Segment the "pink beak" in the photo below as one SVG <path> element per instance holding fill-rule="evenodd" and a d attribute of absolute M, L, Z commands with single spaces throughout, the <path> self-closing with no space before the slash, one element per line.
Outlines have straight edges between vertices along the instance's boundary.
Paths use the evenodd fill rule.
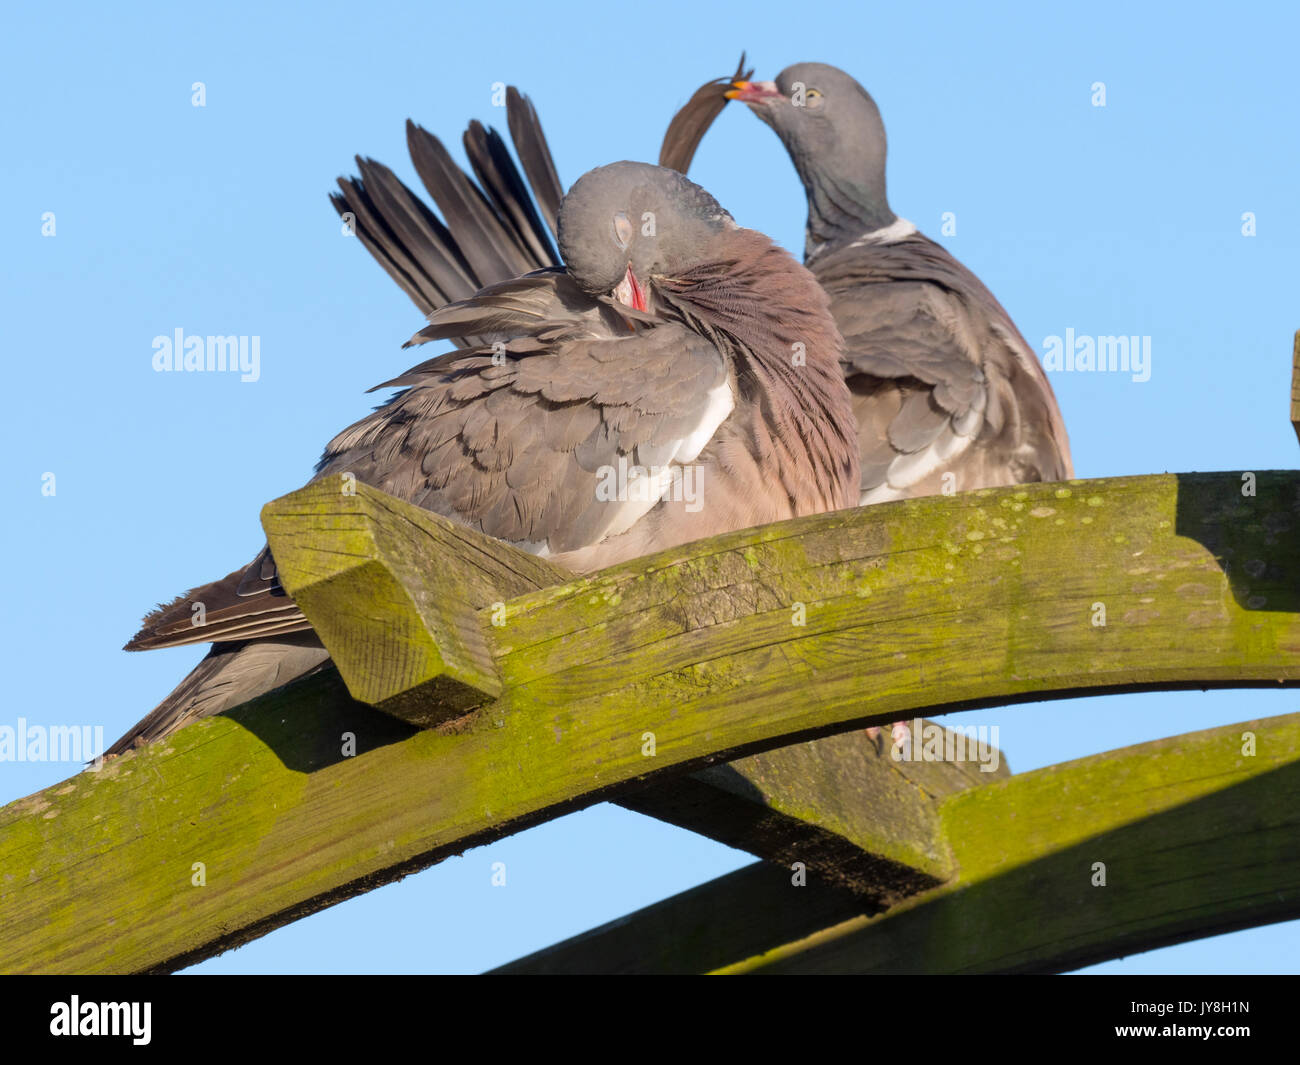
<path fill-rule="evenodd" d="M 784 96 L 773 82 L 735 81 L 732 88 L 724 93 L 725 97 L 747 103 L 761 103 Z"/>
<path fill-rule="evenodd" d="M 613 293 L 616 299 L 628 306 L 640 312 L 647 312 L 647 305 L 644 288 L 639 283 L 629 263 L 623 280 L 615 289 Z"/>

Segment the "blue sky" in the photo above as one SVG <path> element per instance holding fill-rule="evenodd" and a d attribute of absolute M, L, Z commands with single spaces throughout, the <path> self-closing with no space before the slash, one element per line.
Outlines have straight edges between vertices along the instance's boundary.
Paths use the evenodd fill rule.
<path fill-rule="evenodd" d="M 1038 352 L 1053 334 L 1150 336 L 1150 380 L 1115 374 L 1053 374 L 1081 478 L 1169 471 L 1295 468 L 1297 443 L 1286 416 L 1291 338 L 1299 323 L 1295 43 L 1300 20 L 1281 5 L 928 4 L 550 5 L 511 2 L 471 5 L 10 5 L 0 49 L 3 144 L 0 285 L 9 389 L 5 428 L 7 599 L 0 653 L 10 697 L 0 722 L 102 723 L 110 741 L 150 708 L 201 656 L 196 647 L 132 655 L 119 650 L 151 605 L 246 562 L 262 543 L 258 508 L 306 480 L 324 442 L 376 402 L 363 390 L 418 361 L 399 347 L 422 323 L 412 304 L 341 228 L 325 196 L 358 152 L 383 160 L 415 186 L 402 128 L 409 115 L 454 146 L 470 117 L 505 127 L 489 96 L 493 81 L 517 84 L 535 100 L 565 185 L 591 167 L 623 158 L 654 160 L 667 120 L 703 79 L 730 72 L 742 47 L 765 79 L 794 61 L 819 60 L 846 68 L 876 96 L 888 130 L 890 204 L 970 266 L 999 297 Z M 749 857 L 607 805 L 511 837 L 306 919 L 196 968 L 210 972 L 479 971 L 746 864 Z M 993 723 L 1016 771 L 1157 737 L 1300 709 L 1295 691 L 1240 691 L 1086 699 L 961 716 L 960 723 Z M 802 190 L 777 139 L 741 107 L 728 108 L 704 142 L 692 172 L 741 222 L 802 250 Z M 1296 972 L 1300 921 L 1160 950 L 1096 968 L 1104 972 Z M 153 337 L 185 332 L 261 337 L 260 379 L 153 372 Z M 75 766 L 0 764 L 0 803 L 71 776 Z M 492 862 L 507 864 L 507 887 L 491 887 Z M 205 83 L 206 107 L 191 106 L 192 84 Z M 55 236 L 41 236 L 44 213 L 55 213 Z M 45 472 L 56 474 L 56 495 L 41 494 Z M 940 232 L 945 211 L 956 215 L 956 233 Z M 1254 214 L 1256 236 L 1242 235 L 1244 213 Z"/>

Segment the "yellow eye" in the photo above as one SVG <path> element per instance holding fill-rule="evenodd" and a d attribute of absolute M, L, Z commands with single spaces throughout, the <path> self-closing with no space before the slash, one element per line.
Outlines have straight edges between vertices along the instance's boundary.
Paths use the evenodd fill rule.
<path fill-rule="evenodd" d="M 818 89 L 808 88 L 805 95 L 806 106 L 813 109 L 820 107 L 823 103 L 823 95 Z"/>

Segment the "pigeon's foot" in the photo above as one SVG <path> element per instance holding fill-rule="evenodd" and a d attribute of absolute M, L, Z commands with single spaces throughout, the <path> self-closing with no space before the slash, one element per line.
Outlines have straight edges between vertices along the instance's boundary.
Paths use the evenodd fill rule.
<path fill-rule="evenodd" d="M 893 745 L 900 749 L 905 749 L 911 738 L 910 730 L 905 722 L 900 721 L 893 723 L 891 730 L 891 737 Z M 876 746 L 881 729 L 877 726 L 871 726 L 864 731 Z"/>

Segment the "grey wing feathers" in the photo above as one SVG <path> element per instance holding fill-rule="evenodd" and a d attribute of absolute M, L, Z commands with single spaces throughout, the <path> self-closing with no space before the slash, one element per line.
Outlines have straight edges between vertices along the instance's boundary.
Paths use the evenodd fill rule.
<path fill-rule="evenodd" d="M 236 570 L 220 580 L 195 588 L 160 607 L 144 619 L 141 629 L 126 646 L 125 650 L 142 650 L 187 644 L 280 635 L 307 630 L 310 626 L 294 603 L 278 585 L 269 551 L 263 550 L 250 566 Z M 262 576 L 269 563 L 269 575 Z"/>
<path fill-rule="evenodd" d="M 558 234 L 558 215 L 564 192 L 536 111 L 530 99 L 512 86 L 507 88 L 507 117 L 511 136 L 529 182 L 551 233 Z"/>
<path fill-rule="evenodd" d="M 329 443 L 317 476 L 351 472 L 362 481 L 527 549 L 557 553 L 588 546 L 634 522 L 652 507 L 655 498 L 600 499 L 596 485 L 619 462 L 646 467 L 693 460 L 684 450 L 707 416 L 710 393 L 726 381 L 726 364 L 716 349 L 686 327 L 670 323 L 633 332 L 625 319 L 612 326 L 602 311 L 563 312 L 561 299 L 552 297 L 553 317 L 538 316 L 541 300 L 529 278 L 517 306 L 510 309 L 505 285 L 475 318 L 477 303 L 436 313 L 430 331 L 459 329 L 504 337 L 497 349 L 477 348 L 432 359 L 397 379 L 407 390 Z M 541 276 L 559 291 L 571 284 L 566 275 Z"/>
<path fill-rule="evenodd" d="M 275 636 L 246 643 L 217 643 L 188 676 L 154 709 L 104 752 L 107 756 L 120 755 L 133 747 L 158 739 L 195 720 L 232 708 L 317 669 L 328 659 L 328 655 L 313 632 L 302 632 L 294 635 Z"/>
<path fill-rule="evenodd" d="M 456 164 L 440 140 L 413 122 L 407 122 L 407 140 L 412 161 L 442 220 L 388 168 L 372 160 L 356 158 L 361 177 L 338 179 L 339 191 L 330 197 L 340 215 L 350 215 L 355 235 L 426 316 L 449 302 L 468 298 L 479 288 L 559 263 L 552 241 L 562 191 L 542 129 L 530 101 L 511 87 L 508 94 L 508 116 L 513 138 L 529 182 L 525 182 L 498 132 L 472 121 L 464 136 L 465 151 L 478 184 Z"/>
<path fill-rule="evenodd" d="M 381 163 L 357 157 L 360 178 L 337 179 L 341 192 L 329 197 L 341 216 L 347 220 L 360 241 L 425 315 L 450 301 L 467 297 L 476 289 L 474 274 L 447 228 L 400 179 Z"/>
<path fill-rule="evenodd" d="M 507 100 L 510 131 L 529 182 L 524 180 L 497 132 L 471 122 L 463 144 L 478 185 L 455 165 L 439 140 L 408 121 L 408 145 L 415 167 L 445 222 L 383 164 L 357 156 L 360 177 L 340 179 L 331 201 L 354 234 L 427 318 L 493 284 L 559 264 L 552 241 L 563 191 L 532 103 L 511 87 Z M 364 471 L 373 483 L 383 453 L 402 449 L 411 408 L 432 399 L 445 405 L 446 414 L 430 432 L 444 437 L 440 454 L 474 455 L 486 471 L 453 494 L 435 456 L 402 455 L 385 487 L 406 499 L 435 499 L 441 512 L 475 514 L 484 528 L 524 528 L 536 523 L 536 507 L 547 506 L 553 519 L 559 497 L 540 500 L 548 480 L 558 479 L 546 456 L 599 453 L 598 437 L 605 409 L 591 395 L 555 409 L 541 427 L 544 447 L 525 439 L 524 419 L 538 394 L 485 387 L 469 364 L 433 360 L 398 379 L 411 387 L 361 424 L 379 427 L 368 457 L 363 450 L 325 457 Z M 282 589 L 268 548 L 249 565 L 153 611 L 126 649 L 134 650 L 188 643 L 220 641 L 182 684 L 107 753 L 159 737 L 191 720 L 226 709 L 320 665 L 328 657 L 301 612 Z M 553 281 L 538 288 L 526 282 L 515 294 L 492 292 L 478 309 L 457 308 L 438 324 L 438 338 L 466 348 L 488 339 L 457 323 L 510 331 L 515 320 L 543 328 L 517 330 L 515 354 L 535 354 L 587 326 L 606 326 L 612 337 L 631 333 L 628 323 Z M 566 535 L 579 538 L 599 528 L 603 517 L 588 506 Z M 647 411 L 644 437 L 648 448 L 661 438 L 666 419 Z M 578 323 L 544 325 L 557 307 Z M 518 512 L 513 526 L 502 515 L 512 506 Z M 609 417 L 625 418 L 610 405 Z"/>
<path fill-rule="evenodd" d="M 1002 307 L 978 280 L 938 245 L 919 234 L 890 244 L 853 245 L 814 259 L 810 267 L 831 296 L 833 314 L 845 338 L 844 371 L 850 385 L 859 422 L 863 504 L 940 490 L 944 472 L 954 474 L 953 489 L 960 491 L 991 485 L 1066 478 L 1073 475 L 1063 421 L 1043 369 Z"/>
<path fill-rule="evenodd" d="M 469 125 L 463 137 L 463 145 L 480 186 L 516 247 L 521 247 L 529 254 L 530 270 L 559 262 L 549 235 L 539 216 L 536 204 L 513 162 L 501 136 L 494 128 L 485 127 L 475 119 Z"/>
<path fill-rule="evenodd" d="M 711 411 L 710 395 L 727 380 L 726 362 L 714 347 L 687 327 L 670 322 L 649 328 L 618 313 L 610 303 L 584 296 L 564 271 L 550 270 L 491 287 L 475 298 L 434 312 L 425 340 L 458 335 L 501 335 L 500 346 L 446 352 L 391 381 L 405 390 L 331 440 L 317 469 L 317 479 L 348 472 L 367 484 L 529 550 L 554 553 L 590 546 L 634 523 L 654 505 L 654 495 L 601 498 L 596 486 L 622 458 L 630 466 L 665 466 L 694 460 L 687 441 L 698 441 Z M 304 617 L 278 587 L 273 560 L 265 549 L 250 566 L 191 592 L 151 615 L 128 649 L 276 635 L 310 628 Z M 205 624 L 191 624 L 193 603 L 205 603 Z"/>

